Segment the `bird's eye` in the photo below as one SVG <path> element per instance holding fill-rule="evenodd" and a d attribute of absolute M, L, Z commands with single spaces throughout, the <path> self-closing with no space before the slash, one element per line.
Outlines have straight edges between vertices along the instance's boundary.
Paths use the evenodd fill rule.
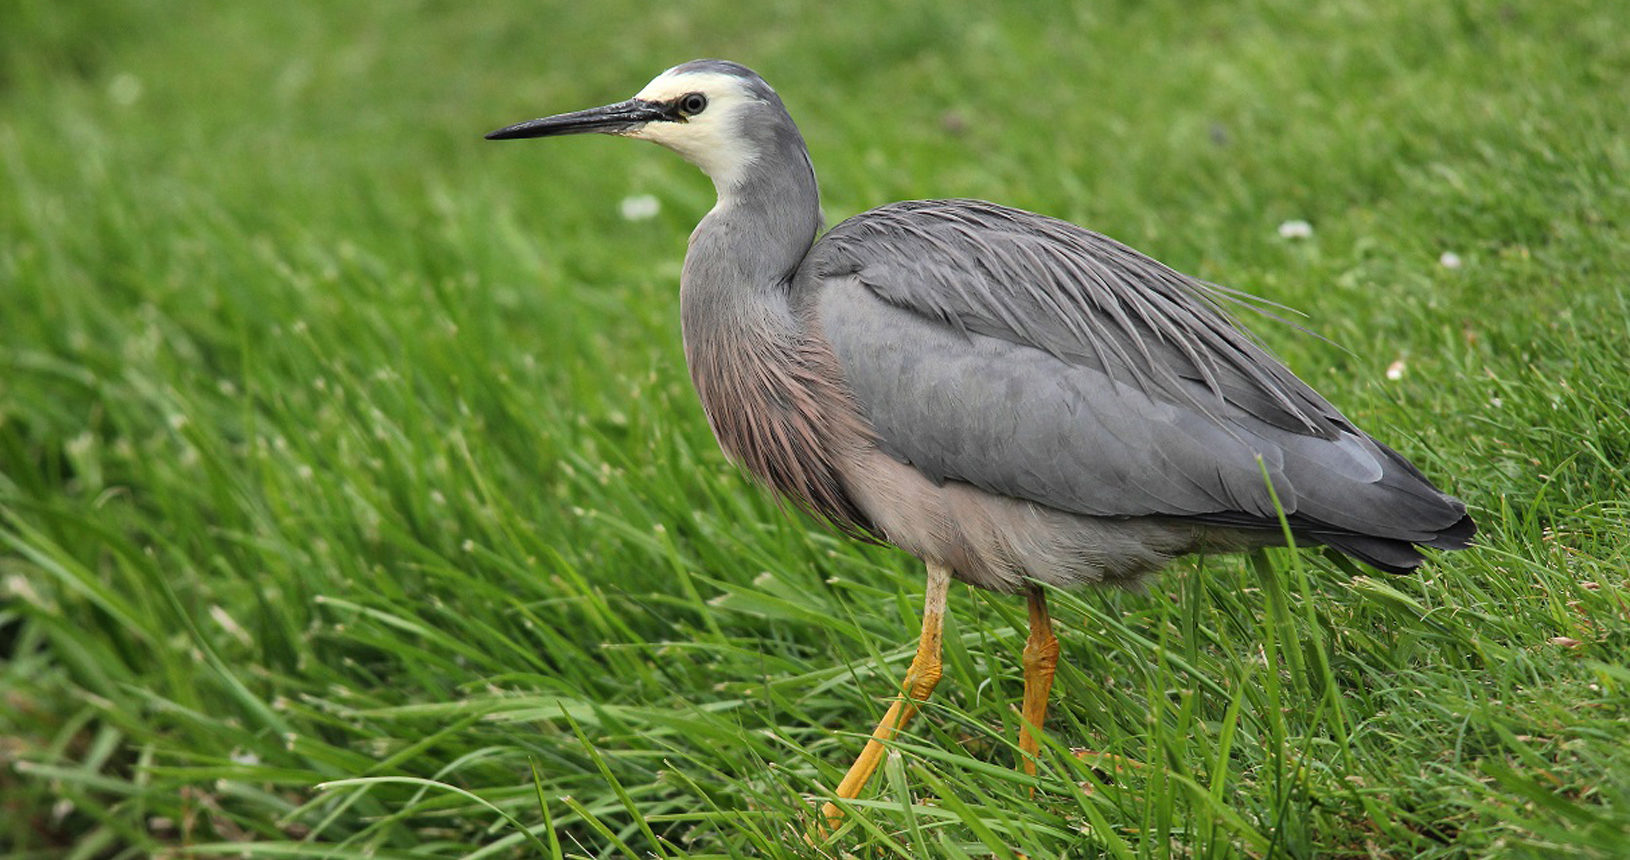
<path fill-rule="evenodd" d="M 678 104 L 679 112 L 685 116 L 692 116 L 703 112 L 709 104 L 706 96 L 701 93 L 693 92 L 681 97 Z"/>

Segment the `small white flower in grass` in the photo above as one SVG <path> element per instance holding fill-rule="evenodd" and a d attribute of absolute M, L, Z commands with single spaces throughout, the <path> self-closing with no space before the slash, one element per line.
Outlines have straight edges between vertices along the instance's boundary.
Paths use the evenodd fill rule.
<path fill-rule="evenodd" d="M 654 196 L 647 193 L 627 196 L 620 201 L 619 210 L 622 217 L 629 221 L 639 221 L 648 220 L 655 217 L 659 214 L 661 206 L 660 201 Z"/>
<path fill-rule="evenodd" d="M 1278 233 L 1282 238 L 1291 239 L 1309 239 L 1313 233 L 1313 228 L 1309 222 L 1297 219 L 1284 221 L 1278 226 Z"/>
<path fill-rule="evenodd" d="M 109 84 L 108 93 L 110 100 L 120 106 L 130 106 L 140 99 L 143 91 L 143 85 L 139 79 L 130 73 L 120 73 L 113 78 Z"/>
<path fill-rule="evenodd" d="M 1396 381 L 1402 378 L 1406 369 L 1406 364 L 1403 358 L 1399 357 L 1390 364 L 1385 371 L 1385 375 L 1387 379 Z"/>
<path fill-rule="evenodd" d="M 260 759 L 258 755 L 251 751 L 245 751 L 240 748 L 236 748 L 229 755 L 229 759 L 235 764 L 248 766 L 252 766 L 260 764 Z"/>
<path fill-rule="evenodd" d="M 1459 255 L 1451 251 L 1445 251 L 1440 255 L 1439 262 L 1442 267 L 1449 269 L 1459 269 L 1462 265 L 1462 260 Z"/>

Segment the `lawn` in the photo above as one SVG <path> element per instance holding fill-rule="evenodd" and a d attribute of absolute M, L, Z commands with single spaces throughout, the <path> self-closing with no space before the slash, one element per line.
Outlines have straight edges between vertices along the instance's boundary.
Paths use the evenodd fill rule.
<path fill-rule="evenodd" d="M 0 852 L 16 857 L 1624 857 L 1630 840 L 1630 22 L 1618 2 L 1105 2 L 972 13 L 946 3 L 548 3 L 253 4 L 11 0 L 0 26 Z M 494 144 L 479 135 L 517 120 L 626 98 L 665 67 L 702 55 L 745 61 L 777 86 L 810 142 L 829 223 L 890 200 L 974 196 L 1054 214 L 1116 237 L 1183 269 L 1306 313 L 1251 326 L 1301 376 L 1473 508 L 1480 544 L 1400 579 L 1308 552 L 1180 560 L 1144 593 L 1054 593 L 1063 656 L 1038 777 L 1015 770 L 1024 602 L 954 586 L 941 687 L 831 842 L 805 841 L 816 810 L 888 703 L 915 645 L 924 582 L 918 562 L 890 548 L 859 546 L 778 505 L 729 466 L 710 436 L 682 365 L 676 287 L 687 234 L 714 199 L 706 177 L 657 147 L 601 138 Z"/>

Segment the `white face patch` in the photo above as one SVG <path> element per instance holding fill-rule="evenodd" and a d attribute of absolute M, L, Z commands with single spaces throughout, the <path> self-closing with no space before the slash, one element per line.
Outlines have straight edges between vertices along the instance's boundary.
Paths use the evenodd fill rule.
<path fill-rule="evenodd" d="M 635 98 L 655 102 L 668 102 L 691 93 L 700 93 L 707 98 L 707 108 L 683 121 L 655 121 L 629 132 L 625 136 L 653 141 L 676 152 L 709 175 L 721 189 L 737 185 L 744 170 L 757 156 L 748 139 L 736 131 L 737 112 L 756 101 L 742 86 L 740 79 L 730 75 L 704 71 L 680 72 L 671 69 L 651 81 Z"/>

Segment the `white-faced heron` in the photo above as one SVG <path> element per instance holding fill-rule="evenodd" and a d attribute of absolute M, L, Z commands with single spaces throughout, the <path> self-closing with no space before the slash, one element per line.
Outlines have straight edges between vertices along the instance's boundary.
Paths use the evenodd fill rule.
<path fill-rule="evenodd" d="M 760 481 L 851 535 L 888 541 L 925 561 L 928 573 L 923 629 L 904 687 L 835 793 L 855 798 L 894 736 L 941 677 L 941 629 L 949 580 L 1029 595 L 1030 634 L 1024 649 L 1023 762 L 1031 773 L 1058 653 L 1041 585 L 1131 584 L 1182 554 L 1283 544 L 1280 511 L 1299 545 L 1323 544 L 1384 571 L 1406 573 L 1424 561 L 1416 546 L 1465 549 L 1476 530 L 1462 502 L 1438 490 L 1408 461 L 1361 430 L 1235 326 L 1220 305 L 1247 296 L 1183 275 L 1118 242 L 1059 220 L 976 200 L 926 200 L 891 204 L 848 219 L 823 235 L 815 175 L 803 138 L 775 92 L 754 72 L 730 61 L 699 60 L 668 69 L 628 101 L 511 125 L 486 136 L 504 140 L 596 132 L 654 141 L 680 154 L 713 178 L 719 201 L 692 233 L 680 283 L 681 322 L 689 370 L 714 434 L 727 454 Z"/>

